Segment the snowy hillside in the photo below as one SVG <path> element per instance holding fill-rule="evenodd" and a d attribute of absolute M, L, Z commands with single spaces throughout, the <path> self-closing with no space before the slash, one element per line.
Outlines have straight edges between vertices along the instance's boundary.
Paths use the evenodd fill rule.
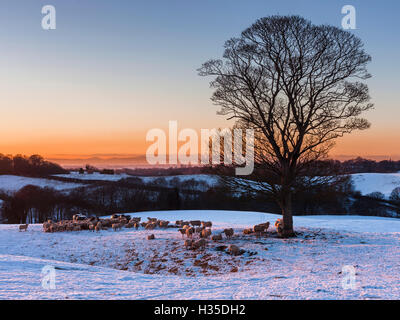
<path fill-rule="evenodd" d="M 360 191 L 363 196 L 374 192 L 382 192 L 388 199 L 391 193 L 396 187 L 400 187 L 400 173 L 362 173 L 360 174 L 353 174 L 351 175 L 356 191 Z M 181 182 L 192 180 L 204 183 L 210 187 L 217 185 L 219 182 L 218 176 L 212 175 L 183 175 L 179 176 L 155 177 L 139 177 L 145 182 L 152 182 L 158 179 L 165 179 L 168 184 L 173 180 L 176 179 Z M 258 184 L 254 182 L 254 189 L 262 189 L 262 187 Z"/>
<path fill-rule="evenodd" d="M 0 190 L 7 192 L 15 192 L 28 185 L 33 185 L 41 187 L 48 187 L 53 188 L 57 190 L 66 190 L 76 188 L 82 186 L 79 184 L 66 182 L 62 182 L 53 180 L 38 178 L 34 178 L 18 176 L 10 175 L 0 175 Z"/>
<path fill-rule="evenodd" d="M 152 217 L 171 220 L 180 219 L 190 220 L 194 218 L 213 221 L 213 233 L 217 235 L 224 227 L 233 227 L 237 235 L 231 240 L 225 239 L 218 243 L 210 242 L 204 252 L 184 249 L 181 236 L 176 229 L 153 230 L 156 240 L 145 240 L 150 231 L 127 229 L 115 232 L 107 230 L 97 233 L 88 231 L 55 233 L 43 233 L 40 225 L 30 225 L 27 232 L 18 232 L 17 225 L 0 225 L 0 299 L 400 299 L 400 220 L 374 217 L 322 216 L 295 217 L 296 230 L 299 234 L 299 238 L 284 240 L 273 237 L 274 227 L 269 227 L 272 233 L 267 237 L 258 238 L 242 236 L 242 229 L 264 221 L 273 222 L 280 216 L 256 212 L 214 211 L 168 211 L 135 213 L 131 216 Z M 56 290 L 41 288 L 42 268 L 47 265 L 56 267 Z M 353 266 L 356 271 L 356 288 L 346 290 L 342 286 L 344 266 Z M 233 257 L 216 249 L 219 245 L 236 244 L 246 252 L 241 256 Z"/>
<path fill-rule="evenodd" d="M 361 192 L 364 196 L 373 192 L 380 192 L 384 194 L 387 199 L 395 187 L 400 187 L 400 173 L 362 173 L 360 174 L 353 174 L 352 177 L 356 190 Z"/>

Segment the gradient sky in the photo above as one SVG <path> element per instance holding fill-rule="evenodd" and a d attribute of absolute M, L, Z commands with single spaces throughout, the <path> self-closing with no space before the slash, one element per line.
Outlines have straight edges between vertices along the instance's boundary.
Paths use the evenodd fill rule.
<path fill-rule="evenodd" d="M 400 45 L 400 2 L 396 0 L 375 1 L 295 0 L 239 0 L 167 0 L 154 1 L 116 0 L 2 0 L 0 4 L 0 41 L 1 45 L 0 74 L 0 102 L 1 106 L 0 129 L 0 153 L 39 153 L 46 156 L 61 154 L 67 155 L 109 153 L 139 154 L 146 151 L 145 133 L 152 128 L 166 128 L 169 120 L 178 120 L 180 128 L 205 128 L 224 127 L 230 124 L 222 117 L 216 115 L 217 107 L 210 102 L 209 80 L 198 76 L 196 70 L 205 60 L 221 57 L 225 40 L 238 35 L 258 18 L 274 14 L 299 14 L 318 24 L 326 23 L 340 27 L 342 18 L 341 7 L 347 4 L 354 5 L 357 11 L 357 30 L 352 31 L 364 41 L 366 50 L 374 58 L 368 69 L 373 76 L 368 82 L 375 107 L 366 117 L 372 122 L 372 129 L 340 139 L 332 154 L 370 156 L 377 155 L 400 157 L 399 103 Z M 46 31 L 41 28 L 41 7 L 48 4 L 55 5 L 57 12 L 57 30 Z"/>

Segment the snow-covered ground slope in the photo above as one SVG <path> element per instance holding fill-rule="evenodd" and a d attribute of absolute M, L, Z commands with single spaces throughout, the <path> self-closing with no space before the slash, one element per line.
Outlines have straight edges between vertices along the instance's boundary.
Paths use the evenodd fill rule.
<path fill-rule="evenodd" d="M 213 233 L 218 234 L 224 227 L 233 227 L 237 235 L 232 239 L 209 244 L 204 251 L 193 251 L 184 249 L 181 236 L 176 229 L 153 230 L 156 240 L 145 240 L 150 231 L 127 229 L 117 232 L 106 230 L 96 233 L 87 231 L 56 233 L 43 233 L 40 225 L 30 225 L 27 232 L 19 232 L 17 225 L 0 225 L 0 299 L 400 299 L 400 220 L 376 217 L 320 216 L 295 217 L 295 225 L 300 237 L 285 240 L 274 237 L 274 226 L 267 237 L 242 236 L 242 228 L 266 221 L 273 222 L 280 216 L 256 212 L 214 211 L 167 211 L 135 213 L 131 216 L 154 217 L 173 221 L 177 219 L 197 219 L 213 221 Z M 45 289 L 41 287 L 42 268 L 47 265 L 56 267 L 56 289 Z M 344 289 L 341 284 L 346 275 L 342 271 L 343 266 L 354 266 L 356 273 L 356 288 Z M 217 246 L 235 244 L 246 251 L 242 256 L 234 257 L 217 250 Z"/>
<path fill-rule="evenodd" d="M 393 190 L 394 189 L 400 186 L 400 173 L 363 173 L 359 174 L 352 174 L 352 178 L 355 186 L 355 190 L 360 191 L 364 195 L 369 194 L 373 192 L 380 192 L 384 194 L 388 198 Z"/>
<path fill-rule="evenodd" d="M 53 188 L 57 190 L 67 190 L 79 187 L 82 185 L 76 183 L 64 182 L 54 180 L 38 178 L 33 178 L 20 176 L 10 175 L 0 175 L 0 190 L 7 192 L 15 192 L 28 185 L 33 185 L 41 187 L 46 187 Z"/>

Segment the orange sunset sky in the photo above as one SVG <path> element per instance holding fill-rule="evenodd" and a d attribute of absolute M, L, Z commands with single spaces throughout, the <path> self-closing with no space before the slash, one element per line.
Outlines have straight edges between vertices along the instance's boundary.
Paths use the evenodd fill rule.
<path fill-rule="evenodd" d="M 340 5 L 334 1 L 308 1 L 300 5 L 297 1 L 275 2 L 254 1 L 250 7 L 244 2 L 231 7 L 227 1 L 217 5 L 212 1 L 199 1 L 188 4 L 160 1 L 155 4 L 122 2 L 116 7 L 109 1 L 94 4 L 54 0 L 53 4 L 57 10 L 57 29 L 44 31 L 41 27 L 41 1 L 20 1 L 18 6 L 15 1 L 5 1 L 0 4 L 0 38 L 3 48 L 0 61 L 0 103 L 2 110 L 0 121 L 0 154 L 40 154 L 48 158 L 70 158 L 97 155 L 143 155 L 150 144 L 145 142 L 146 132 L 153 128 L 167 129 L 168 121 L 177 120 L 180 129 L 223 128 L 232 124 L 216 114 L 217 108 L 210 101 L 209 79 L 198 77 L 196 70 L 207 59 L 221 57 L 224 41 L 236 35 L 260 17 L 272 14 L 299 14 L 318 24 L 323 23 L 340 26 Z M 400 69 L 398 61 L 400 49 L 396 32 L 399 28 L 399 20 L 394 14 L 399 10 L 388 10 L 378 6 L 373 8 L 365 1 L 354 1 L 358 14 L 357 30 L 352 30 L 365 42 L 365 50 L 374 58 L 368 69 L 373 76 L 368 82 L 375 109 L 366 114 L 372 125 L 371 129 L 339 139 L 331 157 L 358 156 L 381 159 L 400 159 L 399 102 L 398 98 Z"/>

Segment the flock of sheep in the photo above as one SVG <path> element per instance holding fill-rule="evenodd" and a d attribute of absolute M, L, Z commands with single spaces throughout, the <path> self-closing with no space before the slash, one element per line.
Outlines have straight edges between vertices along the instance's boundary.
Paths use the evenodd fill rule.
<path fill-rule="evenodd" d="M 156 224 L 148 223 L 140 223 L 141 218 L 131 218 L 130 216 L 122 215 L 118 215 L 114 214 L 109 218 L 101 219 L 97 217 L 92 217 L 88 218 L 84 216 L 80 215 L 74 215 L 72 220 L 63 220 L 58 222 L 54 222 L 49 220 L 43 224 L 43 228 L 44 232 L 53 232 L 76 231 L 89 230 L 94 232 L 95 231 L 107 230 L 111 228 L 115 231 L 122 229 L 123 227 L 128 228 L 135 228 L 137 229 L 141 226 L 146 228 L 146 230 L 153 229 L 155 228 Z M 165 223 L 163 222 L 158 224 L 159 226 L 164 227 Z"/>
<path fill-rule="evenodd" d="M 186 235 L 184 243 L 185 248 L 193 250 L 203 249 L 207 246 L 207 242 L 210 238 L 213 241 L 222 241 L 224 236 L 229 240 L 234 234 L 234 228 L 228 228 L 217 234 L 212 234 L 212 221 L 206 221 L 194 220 L 188 221 L 178 220 L 172 225 L 169 221 L 148 217 L 148 221 L 142 223 L 140 217 L 132 217 L 121 214 L 119 215 L 115 214 L 108 218 L 104 218 L 92 217 L 88 218 L 82 215 L 74 215 L 72 220 L 64 220 L 57 222 L 49 220 L 43 224 L 43 228 L 44 232 L 52 232 L 75 231 L 87 230 L 94 231 L 106 230 L 111 228 L 115 231 L 125 228 L 133 228 L 137 229 L 142 228 L 146 230 L 153 230 L 157 228 L 165 229 L 170 228 L 178 228 L 183 240 Z M 243 230 L 243 235 L 254 235 L 259 236 L 266 233 L 271 223 L 265 222 Z M 228 247 L 227 252 L 235 256 L 242 254 L 244 251 L 232 244 Z M 278 233 L 282 228 L 282 220 L 278 219 L 275 223 Z M 153 233 L 147 236 L 148 241 L 156 238 Z"/>

